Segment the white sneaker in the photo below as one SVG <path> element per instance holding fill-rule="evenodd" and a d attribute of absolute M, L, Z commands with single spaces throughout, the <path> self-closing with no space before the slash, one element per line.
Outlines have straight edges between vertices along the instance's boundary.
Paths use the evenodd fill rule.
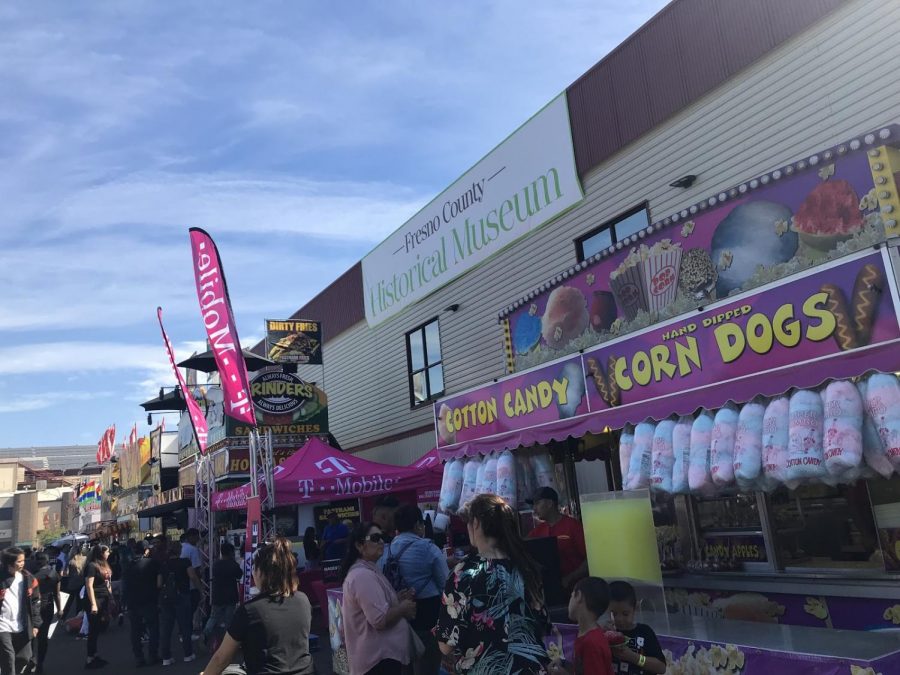
<path fill-rule="evenodd" d="M 193 661 L 197 658 L 195 654 L 191 654 L 193 655 L 183 657 L 185 663 L 189 663 Z"/>
<path fill-rule="evenodd" d="M 163 659 L 162 661 L 162 665 L 165 666 L 169 666 L 174 665 L 175 661 L 173 657 L 168 659 Z"/>

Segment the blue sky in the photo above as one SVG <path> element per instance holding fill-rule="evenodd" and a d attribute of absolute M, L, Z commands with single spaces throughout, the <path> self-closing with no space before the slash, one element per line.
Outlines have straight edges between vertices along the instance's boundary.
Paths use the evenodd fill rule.
<path fill-rule="evenodd" d="M 243 342 L 252 344 L 263 335 L 263 319 L 289 316 L 661 8 L 663 0 L 564 0 L 542 5 L 509 1 L 441 3 L 183 2 L 70 3 L 6 3 L 0 6 L 0 277 L 0 447 L 95 443 L 107 424 L 116 423 L 121 438 L 136 421 L 141 434 L 150 429 L 138 404 L 174 383 L 155 322 L 155 307 L 161 305 L 179 360 L 205 347 L 191 270 L 187 227 L 202 226 L 218 241 Z"/>

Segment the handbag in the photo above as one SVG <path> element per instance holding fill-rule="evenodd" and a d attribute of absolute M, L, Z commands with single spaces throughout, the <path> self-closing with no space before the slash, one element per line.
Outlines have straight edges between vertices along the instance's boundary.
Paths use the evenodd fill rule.
<path fill-rule="evenodd" d="M 406 622 L 409 634 L 410 655 L 413 661 L 418 659 L 425 653 L 425 646 L 423 642 L 411 625 L 407 620 Z"/>

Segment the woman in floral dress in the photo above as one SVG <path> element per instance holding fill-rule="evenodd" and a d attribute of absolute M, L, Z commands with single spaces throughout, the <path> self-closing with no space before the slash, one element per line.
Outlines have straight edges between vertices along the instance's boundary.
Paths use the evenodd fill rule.
<path fill-rule="evenodd" d="M 549 661 L 543 639 L 549 623 L 538 566 L 528 554 L 518 532 L 515 514 L 503 500 L 495 495 L 483 494 L 473 499 L 466 513 L 470 540 L 478 550 L 456 566 L 446 583 L 436 634 L 442 653 L 455 662 L 455 672 L 473 675 L 545 674 Z"/>

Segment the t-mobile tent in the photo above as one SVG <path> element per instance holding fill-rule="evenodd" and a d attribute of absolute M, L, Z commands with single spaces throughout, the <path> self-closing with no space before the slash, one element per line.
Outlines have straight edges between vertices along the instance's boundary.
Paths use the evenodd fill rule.
<path fill-rule="evenodd" d="M 407 467 L 378 463 L 347 454 L 330 446 L 317 438 L 313 438 L 274 471 L 275 504 L 282 505 L 319 502 L 433 487 L 436 483 L 440 488 L 440 479 L 432 465 L 440 466 L 439 460 L 430 460 L 431 452 Z M 247 499 L 250 495 L 250 484 L 214 494 L 211 501 L 213 511 L 246 508 Z"/>

